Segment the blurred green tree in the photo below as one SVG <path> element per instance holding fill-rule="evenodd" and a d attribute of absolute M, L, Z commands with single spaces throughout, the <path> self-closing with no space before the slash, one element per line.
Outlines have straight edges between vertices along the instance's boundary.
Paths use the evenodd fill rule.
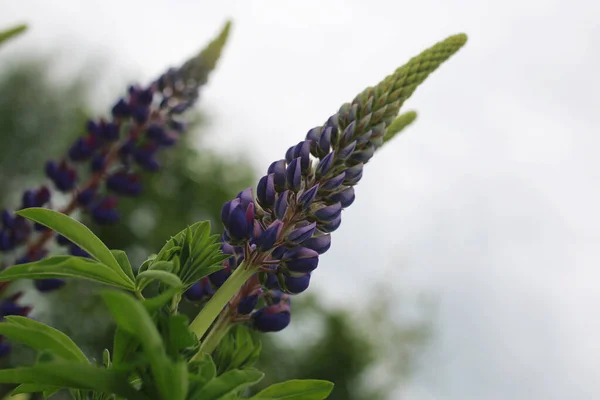
<path fill-rule="evenodd" d="M 370 309 L 378 312 L 326 308 L 314 294 L 295 297 L 293 326 L 279 335 L 260 335 L 263 345 L 260 366 L 268 374 L 264 384 L 295 378 L 329 379 L 337 384 L 331 399 L 349 400 L 385 399 L 396 384 L 400 376 L 409 376 L 419 351 L 429 337 L 429 326 L 425 323 L 391 323 L 386 302 L 378 305 L 370 302 Z M 162 154 L 163 168 L 160 173 L 144 175 L 144 191 L 141 197 L 122 200 L 119 207 L 123 217 L 118 225 L 101 227 L 91 224 L 93 230 L 112 248 L 123 248 L 137 266 L 149 254 L 161 247 L 167 239 L 187 225 L 202 219 L 214 221 L 214 231 L 220 230 L 219 215 L 222 204 L 233 197 L 240 190 L 254 184 L 255 176 L 249 163 L 241 157 L 223 157 L 203 146 L 206 118 L 199 115 L 193 127 L 177 146 Z M 0 205 L 10 208 L 17 204 L 23 190 L 44 181 L 43 164 L 47 157 L 62 154 L 72 139 L 81 133 L 87 115 L 95 115 L 87 105 L 94 88 L 87 74 L 72 77 L 68 82 L 56 83 L 51 74 L 53 63 L 50 59 L 31 58 L 2 62 L 0 72 L 0 185 Z M 27 300 L 35 305 L 36 317 L 68 333 L 92 357 L 99 358 L 103 348 L 110 347 L 113 327 L 109 315 L 94 294 L 97 287 L 87 282 L 72 281 L 62 289 L 43 296 L 30 289 Z M 12 354 L 14 364 L 31 355 L 18 349 Z M 387 381 L 377 371 L 377 366 L 386 365 Z M 369 375 L 373 370 L 379 378 L 375 385 Z M 183 310 L 192 314 L 195 307 L 189 303 Z M 21 287 L 31 288 L 30 283 L 24 282 Z M 312 327 L 309 333 L 299 328 Z"/>

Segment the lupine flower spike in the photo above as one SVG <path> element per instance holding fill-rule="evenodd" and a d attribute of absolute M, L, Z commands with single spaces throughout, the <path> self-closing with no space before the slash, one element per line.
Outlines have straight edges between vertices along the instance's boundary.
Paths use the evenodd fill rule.
<path fill-rule="evenodd" d="M 274 161 L 267 169 L 267 174 L 259 180 L 255 199 L 252 189 L 247 189 L 223 206 L 222 219 L 225 229 L 223 236 L 223 251 L 231 255 L 226 264 L 229 275 L 238 268 L 257 272 L 248 279 L 223 312 L 229 315 L 232 321 L 249 320 L 256 329 L 267 332 L 277 331 L 286 327 L 290 321 L 289 294 L 301 293 L 308 288 L 312 274 L 318 266 L 319 256 L 331 247 L 331 234 L 341 226 L 342 211 L 355 201 L 355 185 L 362 179 L 364 167 L 380 147 L 415 119 L 416 113 L 410 112 L 396 118 L 401 107 L 428 75 L 466 43 L 466 36 L 462 34 L 450 37 L 418 55 L 374 87 L 367 88 L 351 102 L 345 104 L 322 125 L 309 130 L 305 139 L 287 150 L 283 159 Z M 249 313 L 249 305 L 259 305 L 258 309 Z M 224 283 L 220 278 L 215 288 Z M 241 319 L 240 314 L 250 316 Z"/>
<path fill-rule="evenodd" d="M 88 213 L 97 224 L 110 224 L 119 221 L 118 196 L 139 196 L 143 189 L 141 171 L 155 172 L 160 169 L 159 152 L 175 144 L 179 136 L 186 131 L 186 124 L 181 115 L 198 100 L 200 87 L 207 82 L 209 74 L 215 67 L 228 36 L 230 26 L 228 22 L 217 38 L 202 51 L 179 68 L 172 68 L 146 87 L 130 86 L 126 96 L 116 101 L 112 108 L 110 117 L 87 121 L 84 135 L 76 139 L 62 159 L 48 161 L 45 166 L 45 173 L 57 191 L 71 195 L 71 200 L 59 210 L 67 215 L 78 209 Z M 25 246 L 25 253 L 16 260 L 21 263 L 36 261 L 44 256 L 44 247 L 54 234 L 41 225 L 32 226 L 23 218 L 4 209 L 2 213 L 2 225 L 0 229 L 0 250 L 5 252 Z M 21 208 L 54 206 L 51 202 L 52 190 L 46 185 L 34 190 L 28 190 L 24 193 Z M 58 237 L 57 244 L 69 247 L 70 254 L 82 256 L 87 255 L 64 238 Z M 60 285 L 37 285 L 47 288 Z M 32 235 L 36 231 L 41 231 L 39 235 Z"/>
<path fill-rule="evenodd" d="M 87 121 L 83 134 L 73 142 L 67 153 L 61 159 L 46 161 L 45 173 L 52 185 L 53 189 L 47 184 L 24 192 L 20 208 L 40 207 L 55 208 L 67 215 L 79 210 L 88 214 L 97 224 L 112 224 L 119 221 L 118 200 L 120 196 L 139 196 L 143 190 L 142 171 L 155 172 L 160 170 L 159 153 L 175 144 L 181 134 L 185 133 L 187 126 L 182 114 L 193 106 L 199 97 L 199 90 L 208 80 L 208 75 L 215 67 L 227 39 L 230 27 L 228 22 L 221 32 L 205 49 L 178 68 L 171 68 L 147 86 L 131 86 L 124 97 L 115 102 L 108 117 Z M 48 254 L 48 243 L 54 236 L 58 245 L 66 247 L 69 254 L 84 257 L 90 256 L 73 243 L 41 225 L 34 224 L 6 209 L 2 211 L 0 230 L 0 252 L 15 251 L 12 264 L 28 263 L 39 260 Z M 41 292 L 48 292 L 62 287 L 65 282 L 60 279 L 43 279 L 35 282 L 35 287 Z M 70 200 L 62 207 L 52 202 L 53 190 L 67 195 Z M 0 342 L 0 354 L 4 351 L 5 342 Z M 4 290 L 8 283 L 1 283 L 0 292 Z M 10 263 L 2 265 L 5 269 Z"/>

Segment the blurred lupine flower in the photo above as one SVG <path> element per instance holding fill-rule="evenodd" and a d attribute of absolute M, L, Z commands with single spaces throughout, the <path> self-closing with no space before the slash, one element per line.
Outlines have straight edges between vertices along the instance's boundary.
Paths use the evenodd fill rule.
<path fill-rule="evenodd" d="M 5 318 L 3 317 L 14 315 L 23 316 L 27 316 L 31 310 L 31 306 L 23 306 L 16 303 L 22 297 L 23 293 L 22 292 L 18 292 L 8 297 L 0 300 L 0 322 Z M 0 357 L 6 356 L 10 353 L 11 349 L 10 344 L 4 341 L 4 337 L 0 335 Z"/>
<path fill-rule="evenodd" d="M 199 301 L 211 296 L 215 291 L 212 286 L 208 278 L 205 277 L 201 280 L 193 284 L 184 294 L 185 298 L 191 301 Z"/>
<path fill-rule="evenodd" d="M 141 171 L 155 172 L 161 168 L 158 158 L 160 151 L 175 144 L 180 135 L 186 131 L 186 122 L 180 115 L 197 101 L 200 87 L 207 82 L 209 74 L 215 67 L 228 36 L 230 26 L 228 22 L 219 35 L 205 49 L 178 68 L 171 68 L 147 86 L 130 86 L 125 97 L 116 101 L 111 110 L 110 117 L 87 121 L 83 135 L 73 142 L 66 155 L 58 160 L 50 160 L 45 165 L 45 173 L 57 191 L 70 195 L 71 201 L 59 210 L 67 215 L 79 208 L 98 224 L 114 224 L 121 218 L 117 208 L 118 196 L 138 196 L 142 193 Z M 53 232 L 40 225 L 33 224 L 5 209 L 2 213 L 2 225 L 0 229 L 0 251 L 9 251 L 26 244 L 23 256 L 16 257 L 16 262 L 29 262 L 38 260 L 45 256 L 44 249 Z M 47 186 L 34 190 L 27 190 L 23 195 L 21 208 L 40 207 L 50 207 L 51 192 Z M 35 285 L 40 291 L 45 292 L 63 286 L 61 280 L 42 280 Z M 87 253 L 62 238 L 57 238 L 58 244 L 68 246 L 70 254 L 86 257 Z M 39 235 L 33 235 L 34 230 L 45 231 Z"/>
<path fill-rule="evenodd" d="M 9 343 L 4 340 L 4 337 L 0 337 L 0 358 L 7 356 L 11 352 L 12 348 L 12 347 Z"/>
<path fill-rule="evenodd" d="M 305 140 L 288 149 L 284 159 L 273 162 L 258 183 L 255 203 L 252 189 L 247 189 L 223 206 L 221 217 L 224 226 L 223 241 L 229 244 L 226 252 L 237 262 L 227 264 L 228 274 L 244 262 L 244 268 L 259 268 L 258 278 L 248 280 L 240 292 L 230 303 L 230 309 L 247 313 L 249 304 L 254 304 L 254 296 L 248 301 L 248 294 L 263 286 L 265 295 L 272 292 L 267 289 L 277 289 L 286 293 L 300 293 L 308 288 L 312 272 L 317 268 L 320 254 L 324 253 L 331 247 L 331 235 L 341 224 L 343 210 L 355 201 L 354 186 L 362 179 L 364 167 L 382 145 L 414 120 L 415 113 L 409 113 L 396 117 L 403 103 L 426 78 L 466 42 L 466 35 L 456 35 L 438 43 L 411 60 L 377 85 L 366 89 L 350 103 L 345 104 L 321 126 L 309 130 Z M 262 331 L 278 331 L 290 323 L 289 301 L 271 304 L 251 313 L 253 326 Z M 228 311 L 235 317 L 236 311 Z"/>
<path fill-rule="evenodd" d="M 7 316 L 13 315 L 26 316 L 30 313 L 32 307 L 26 306 L 22 306 L 16 303 L 22 297 L 23 293 L 21 292 L 17 292 L 9 297 L 1 300 L 0 303 L 0 320 Z"/>
<path fill-rule="evenodd" d="M 61 287 L 66 283 L 63 279 L 53 278 L 47 278 L 49 279 L 44 279 L 34 280 L 34 284 L 37 290 L 43 293 L 53 291 Z"/>

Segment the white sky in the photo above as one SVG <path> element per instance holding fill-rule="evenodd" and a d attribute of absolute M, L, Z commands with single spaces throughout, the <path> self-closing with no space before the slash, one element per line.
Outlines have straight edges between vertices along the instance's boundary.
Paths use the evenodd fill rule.
<path fill-rule="evenodd" d="M 1 2 L 0 26 L 27 20 L 33 29 L 13 47 L 52 50 L 58 48 L 75 63 L 110 56 L 109 66 L 147 81 L 168 66 L 184 60 L 213 36 L 228 16 L 235 20 L 231 41 L 203 97 L 203 106 L 213 117 L 211 145 L 224 151 L 246 149 L 260 172 L 322 121 L 366 86 L 374 84 L 419 51 L 450 34 L 465 32 L 471 37 L 466 47 L 424 83 L 405 108 L 419 111 L 418 122 L 372 161 L 358 189 L 356 203 L 345 212 L 342 227 L 334 236 L 334 247 L 322 260 L 312 285 L 336 303 L 357 302 L 370 283 L 383 281 L 400 292 L 429 292 L 438 296 L 437 335 L 405 398 L 412 399 L 594 399 L 600 396 L 599 242 L 600 164 L 598 157 L 600 42 L 599 3 L 590 1 L 475 1 L 220 1 L 24 1 Z M 98 94 L 101 103 L 118 94 L 111 85 Z"/>

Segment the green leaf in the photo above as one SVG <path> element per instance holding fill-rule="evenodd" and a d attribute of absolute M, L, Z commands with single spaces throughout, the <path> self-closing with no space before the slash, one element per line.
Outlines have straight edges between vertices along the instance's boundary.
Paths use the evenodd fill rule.
<path fill-rule="evenodd" d="M 103 291 L 102 296 L 116 322 L 118 327 L 130 334 L 141 343 L 142 349 L 150 364 L 153 377 L 162 399 L 180 400 L 173 395 L 181 392 L 181 377 L 176 374 L 181 372 L 179 367 L 168 358 L 160 335 L 151 317 L 145 308 L 143 303 L 124 293 L 113 291 Z"/>
<path fill-rule="evenodd" d="M 150 256 L 149 256 L 147 260 L 143 262 L 139 268 L 138 269 L 138 273 L 142 272 L 148 269 L 148 268 L 155 260 L 157 256 L 158 255 L 154 254 Z"/>
<path fill-rule="evenodd" d="M 102 296 L 118 326 L 138 339 L 144 347 L 164 352 L 164 349 L 161 336 L 156 328 L 152 319 L 145 309 L 141 302 L 139 302 L 129 295 L 114 291 L 103 291 Z"/>
<path fill-rule="evenodd" d="M 171 287 L 163 292 L 159 295 L 151 298 L 145 299 L 143 302 L 144 307 L 145 307 L 149 314 L 153 314 L 170 302 L 172 298 L 180 293 L 181 289 L 177 287 Z"/>
<path fill-rule="evenodd" d="M 221 340 L 213 355 L 215 362 L 218 366 L 218 373 L 221 374 L 229 370 L 247 368 L 252 366 L 257 359 L 261 348 L 261 344 L 259 340 L 254 339 L 250 333 L 249 328 L 243 325 L 237 325 L 232 327 L 229 331 Z"/>
<path fill-rule="evenodd" d="M 12 392 L 10 396 L 14 396 L 20 394 L 41 392 L 48 393 L 48 395 L 45 394 L 44 397 L 47 398 L 54 394 L 62 388 L 50 385 L 28 384 L 22 384 L 16 387 Z"/>
<path fill-rule="evenodd" d="M 240 392 L 248 387 L 257 383 L 263 378 L 264 374 L 259 371 L 251 369 L 245 370 L 235 370 L 229 371 L 218 377 L 208 382 L 202 389 L 200 398 L 204 400 L 216 400 L 225 398 L 227 396 Z"/>
<path fill-rule="evenodd" d="M 134 276 L 132 268 L 126 253 L 124 251 L 120 250 L 111 250 L 111 252 L 117 261 L 123 271 L 131 280 L 135 280 L 135 276 Z"/>
<path fill-rule="evenodd" d="M 191 241 L 188 246 L 190 249 L 188 257 L 184 257 L 184 252 L 182 251 L 181 261 L 183 266 L 179 274 L 182 280 L 186 285 L 191 284 L 210 274 L 224 268 L 220 263 L 231 256 L 220 252 L 221 245 L 218 235 L 210 235 L 210 223 L 206 221 L 195 224 L 190 229 L 191 233 L 184 237 L 187 239 L 191 237 Z"/>
<path fill-rule="evenodd" d="M 4 323 L 0 324 L 0 334 L 5 336 L 15 342 L 22 343 L 39 351 L 48 350 L 67 360 L 89 363 L 88 359 L 78 346 L 65 334 L 47 325 L 25 317 L 17 316 L 7 316 Z"/>
<path fill-rule="evenodd" d="M 203 378 L 207 382 L 215 378 L 217 370 L 216 371 L 216 366 L 210 354 L 204 353 L 200 359 L 192 362 L 190 368 L 196 369 L 197 375 Z"/>
<path fill-rule="evenodd" d="M 210 355 L 205 353 L 196 361 L 192 361 L 190 364 L 190 371 L 195 373 L 190 374 L 189 378 L 190 386 L 188 399 L 190 400 L 198 398 L 201 398 L 202 390 L 205 385 L 216 377 L 216 367 Z"/>
<path fill-rule="evenodd" d="M 173 261 L 157 261 L 153 263 L 146 269 L 149 270 L 158 270 L 170 272 L 173 272 L 175 266 Z"/>
<path fill-rule="evenodd" d="M 291 380 L 285 382 L 272 385 L 263 390 L 251 398 L 251 400 L 277 400 L 281 399 L 290 400 L 321 400 L 326 399 L 331 392 L 334 386 L 334 384 L 330 382 L 321 380 Z"/>
<path fill-rule="evenodd" d="M 61 360 L 61 357 L 58 357 L 56 354 L 49 350 L 45 349 L 38 352 L 35 364 L 37 364 L 53 362 Z"/>
<path fill-rule="evenodd" d="M 8 268 L 0 272 L 0 281 L 9 281 L 19 279 L 71 278 L 80 278 L 99 282 L 128 290 L 134 290 L 136 286 L 127 278 L 125 279 L 119 275 L 112 269 L 101 263 L 83 257 L 67 256 L 54 256 L 36 262 L 16 265 Z"/>
<path fill-rule="evenodd" d="M 124 397 L 130 400 L 145 400 L 148 398 L 141 393 L 136 391 L 129 385 L 126 373 L 105 369 L 90 365 L 63 361 L 36 365 L 31 367 L 27 367 L 12 369 L 0 370 L 0 383 L 8 383 L 31 384 L 64 388 L 85 389 L 110 394 L 116 394 Z"/>
<path fill-rule="evenodd" d="M 53 210 L 42 208 L 28 208 L 16 212 L 16 214 L 36 222 L 49 228 L 62 235 L 91 255 L 95 259 L 117 272 L 124 280 L 133 283 L 131 279 L 124 273 L 121 267 L 111 251 L 106 246 L 90 229 L 78 221 L 62 213 Z"/>
<path fill-rule="evenodd" d="M 113 357 L 112 361 L 115 366 L 122 366 L 127 362 L 130 355 L 133 354 L 140 344 L 140 343 L 135 337 L 135 336 L 127 332 L 121 327 L 117 327 L 115 334 L 113 345 Z"/>
<path fill-rule="evenodd" d="M 103 351 L 102 356 L 102 361 L 105 368 L 110 368 L 111 366 L 111 355 L 109 350 L 105 348 Z"/>
<path fill-rule="evenodd" d="M 154 280 L 158 280 L 170 286 L 175 287 L 183 287 L 183 284 L 178 276 L 170 272 L 165 271 L 161 270 L 148 270 L 138 274 L 136 279 L 136 283 L 138 290 L 143 290 L 150 282 Z"/>
<path fill-rule="evenodd" d="M 182 263 L 183 263 L 187 262 L 191 254 L 192 250 L 192 231 L 190 227 L 188 226 L 186 230 L 186 232 L 183 238 L 182 249 L 181 248 L 180 258 Z"/>
<path fill-rule="evenodd" d="M 26 30 L 27 26 L 23 24 L 24 25 L 19 25 L 12 28 L 6 30 L 0 31 L 0 44 L 20 34 Z"/>
<path fill-rule="evenodd" d="M 166 400 L 185 400 L 187 396 L 189 388 L 188 366 L 186 361 L 182 360 L 164 366 L 169 382 L 169 390 L 167 396 L 163 398 Z"/>
<path fill-rule="evenodd" d="M 195 346 L 197 343 L 197 339 L 189 329 L 189 320 L 187 316 L 183 315 L 173 315 L 168 317 L 168 346 L 176 352 L 185 348 Z"/>

